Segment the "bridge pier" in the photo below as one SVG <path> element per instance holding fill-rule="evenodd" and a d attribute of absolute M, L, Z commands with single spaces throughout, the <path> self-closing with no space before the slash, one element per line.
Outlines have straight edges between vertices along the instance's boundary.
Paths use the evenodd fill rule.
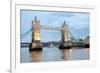
<path fill-rule="evenodd" d="M 61 43 L 61 46 L 60 44 L 59 49 L 70 49 L 72 47 L 70 42 L 64 42 L 66 43 Z"/>
<path fill-rule="evenodd" d="M 42 51 L 42 46 L 40 42 L 36 41 L 37 42 L 33 42 L 29 44 L 29 51 Z"/>

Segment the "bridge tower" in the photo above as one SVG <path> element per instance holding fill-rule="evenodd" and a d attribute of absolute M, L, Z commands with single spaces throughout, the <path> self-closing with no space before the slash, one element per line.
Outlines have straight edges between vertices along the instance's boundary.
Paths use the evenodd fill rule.
<path fill-rule="evenodd" d="M 68 24 L 67 26 L 66 21 L 64 21 L 63 25 L 61 27 L 61 45 L 58 47 L 61 49 L 67 49 L 71 48 L 71 44 L 69 36 L 68 28 Z"/>
<path fill-rule="evenodd" d="M 42 50 L 42 45 L 40 41 L 40 22 L 37 18 L 36 15 L 34 19 L 32 22 L 32 41 L 29 47 L 29 50 L 32 51 L 37 51 Z"/>

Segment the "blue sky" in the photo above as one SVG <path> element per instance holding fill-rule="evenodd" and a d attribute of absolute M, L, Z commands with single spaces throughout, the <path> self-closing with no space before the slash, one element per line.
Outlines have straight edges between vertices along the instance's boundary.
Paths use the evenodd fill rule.
<path fill-rule="evenodd" d="M 37 16 L 37 17 L 40 21 L 40 24 L 43 25 L 57 27 L 59 27 L 63 24 L 64 20 L 66 21 L 69 26 L 69 29 L 70 31 L 74 36 L 76 38 L 82 37 L 83 38 L 89 35 L 89 24 L 90 26 L 89 21 L 90 19 L 89 14 L 90 13 L 86 13 L 72 12 L 59 12 L 45 11 L 41 11 L 25 10 L 21 10 L 21 34 L 25 33 L 27 31 L 31 28 L 32 24 L 32 20 L 34 20 L 34 17 Z M 61 40 L 60 31 L 52 31 L 41 29 L 41 41 L 57 41 Z M 22 39 L 21 38 L 22 42 L 30 42 L 31 40 L 31 31 L 28 35 L 27 33 L 27 36 Z"/>

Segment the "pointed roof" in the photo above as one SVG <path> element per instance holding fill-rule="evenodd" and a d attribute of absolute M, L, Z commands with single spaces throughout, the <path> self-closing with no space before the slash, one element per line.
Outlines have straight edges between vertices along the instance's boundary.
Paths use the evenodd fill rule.
<path fill-rule="evenodd" d="M 35 21 L 37 21 L 37 16 L 33 17 L 35 18 Z"/>
<path fill-rule="evenodd" d="M 67 25 L 65 20 L 64 19 L 63 26 Z"/>

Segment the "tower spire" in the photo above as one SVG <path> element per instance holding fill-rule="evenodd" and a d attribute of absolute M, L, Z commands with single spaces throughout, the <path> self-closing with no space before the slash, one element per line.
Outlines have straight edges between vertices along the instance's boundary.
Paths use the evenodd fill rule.
<path fill-rule="evenodd" d="M 37 16 L 35 16 L 35 21 L 37 21 Z"/>

